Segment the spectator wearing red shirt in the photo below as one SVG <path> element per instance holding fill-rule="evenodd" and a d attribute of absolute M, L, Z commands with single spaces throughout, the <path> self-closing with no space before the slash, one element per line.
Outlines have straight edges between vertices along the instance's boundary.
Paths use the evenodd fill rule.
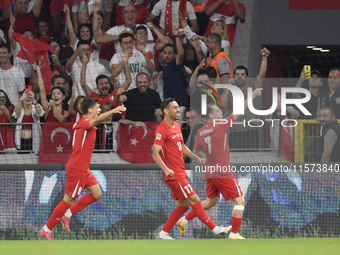
<path fill-rule="evenodd" d="M 42 7 L 43 1 L 44 0 L 37 0 L 32 9 L 29 13 L 28 10 L 28 0 L 16 0 L 14 3 L 14 7 L 12 11 L 16 18 L 16 22 L 13 30 L 16 32 L 20 32 L 24 30 L 25 29 L 29 29 L 32 31 L 36 31 L 36 21 L 37 19 L 40 15 Z M 6 19 L 6 25 L 7 29 L 9 29 L 10 23 L 9 16 L 10 18 L 11 11 L 10 7 L 8 7 L 3 10 L 3 16 L 5 21 Z"/>
<path fill-rule="evenodd" d="M 97 98 L 99 106 L 101 107 L 103 103 L 109 101 L 113 103 L 114 107 L 117 107 L 119 104 L 114 103 L 114 96 L 119 90 L 119 94 L 125 92 L 128 87 L 131 83 L 132 79 L 131 78 L 131 74 L 130 69 L 128 63 L 128 54 L 126 53 L 121 55 L 123 61 L 124 71 L 126 76 L 126 80 L 118 90 L 117 88 L 114 92 L 110 93 L 109 92 L 111 86 L 109 80 L 109 78 L 105 75 L 98 75 L 96 79 L 97 88 L 100 94 L 95 93 L 86 83 L 86 66 L 89 61 L 86 55 L 83 56 L 82 61 L 81 78 L 80 82 L 83 89 L 87 97 Z"/>
<path fill-rule="evenodd" d="M 211 27 L 216 21 L 220 20 L 224 21 L 227 25 L 228 33 L 228 40 L 230 43 L 232 47 L 236 31 L 236 24 L 239 19 L 243 24 L 245 21 L 245 8 L 243 4 L 238 2 L 235 0 L 209 0 L 206 6 L 206 13 L 210 18 L 209 23 L 204 36 L 208 36 L 211 32 Z"/>

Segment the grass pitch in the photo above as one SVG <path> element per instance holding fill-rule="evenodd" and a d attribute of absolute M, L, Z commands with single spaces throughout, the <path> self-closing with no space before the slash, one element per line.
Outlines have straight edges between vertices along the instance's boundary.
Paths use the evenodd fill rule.
<path fill-rule="evenodd" d="M 32 254 L 33 255 L 65 255 L 70 254 L 74 255 L 78 254 L 87 255 L 103 255 L 122 254 L 126 255 L 130 254 L 137 255 L 173 255 L 190 254 L 194 255 L 221 254 L 241 254 L 264 255 L 268 254 L 281 255 L 281 254 L 298 255 L 307 254 L 307 255 L 328 253 L 326 254 L 338 254 L 340 249 L 340 244 L 339 239 L 328 238 L 324 239 L 312 238 L 310 239 L 300 238 L 294 239 L 258 239 L 236 240 L 221 239 L 223 240 L 209 239 L 178 240 L 174 241 L 154 240 L 84 240 L 80 241 L 76 240 L 54 241 L 39 240 L 33 241 L 0 241 L 0 246 L 1 254 L 6 255 Z"/>

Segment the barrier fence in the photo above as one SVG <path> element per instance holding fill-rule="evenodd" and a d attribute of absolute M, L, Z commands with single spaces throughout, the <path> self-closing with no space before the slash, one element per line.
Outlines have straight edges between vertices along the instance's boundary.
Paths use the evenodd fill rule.
<path fill-rule="evenodd" d="M 314 164 L 258 164 L 254 165 L 238 164 L 231 165 L 243 191 L 246 203 L 243 222 L 241 228 L 241 234 L 247 238 L 321 237 L 336 237 L 340 236 L 339 164 L 327 164 L 319 166 Z M 53 234 L 55 239 L 154 239 L 165 223 L 170 213 L 176 206 L 171 196 L 170 190 L 162 180 L 161 172 L 156 165 L 91 165 L 91 170 L 99 182 L 102 192 L 102 196 L 100 200 L 73 216 L 70 225 L 71 233 L 63 232 L 61 224 L 57 225 Z M 37 231 L 44 225 L 55 207 L 63 198 L 66 175 L 64 169 L 65 165 L 54 165 L 25 165 L 9 166 L 8 170 L 0 172 L 0 238 L 8 240 L 19 239 L 38 239 Z M 221 196 L 218 203 L 215 207 L 207 211 L 216 224 L 225 225 L 230 224 L 233 205 L 231 201 L 225 201 Z M 205 173 L 192 166 L 190 170 L 186 170 L 193 187 L 203 201 L 206 197 L 206 188 Z M 199 220 L 195 219 L 188 224 L 187 231 L 187 238 L 214 238 L 211 233 Z M 175 227 L 171 234 L 176 238 L 181 238 Z"/>

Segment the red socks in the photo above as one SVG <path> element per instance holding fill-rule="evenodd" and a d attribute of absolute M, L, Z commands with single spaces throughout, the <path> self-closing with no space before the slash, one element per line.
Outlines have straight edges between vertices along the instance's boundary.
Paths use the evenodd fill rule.
<path fill-rule="evenodd" d="M 194 210 L 192 208 L 187 214 L 185 217 L 186 220 L 189 221 L 195 218 L 196 216 L 196 214 Z"/>
<path fill-rule="evenodd" d="M 88 194 L 83 196 L 75 203 L 70 207 L 70 210 L 72 214 L 73 215 L 82 210 L 89 205 L 99 200 L 99 199 L 95 197 L 91 194 L 90 193 Z"/>
<path fill-rule="evenodd" d="M 241 225 L 242 221 L 242 218 L 238 218 L 232 217 L 232 221 L 231 222 L 232 226 L 231 233 L 233 233 L 237 234 Z"/>
<path fill-rule="evenodd" d="M 47 222 L 46 225 L 50 230 L 52 230 L 62 217 L 66 211 L 67 209 L 71 207 L 68 203 L 63 200 L 56 206 L 56 207 L 53 212 L 51 216 Z"/>
<path fill-rule="evenodd" d="M 167 233 L 171 232 L 170 231 L 183 214 L 190 208 L 188 207 L 183 207 L 177 206 L 171 213 L 169 216 L 169 217 L 162 230 Z"/>
<path fill-rule="evenodd" d="M 195 203 L 197 204 L 192 205 L 192 208 L 195 214 L 202 222 L 203 223 L 212 230 L 216 227 L 216 225 L 211 219 L 207 213 L 206 213 L 201 204 L 201 202 Z"/>

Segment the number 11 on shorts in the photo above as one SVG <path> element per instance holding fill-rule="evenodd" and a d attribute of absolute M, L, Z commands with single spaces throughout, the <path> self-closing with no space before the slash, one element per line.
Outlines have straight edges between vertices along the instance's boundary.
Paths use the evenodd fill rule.
<path fill-rule="evenodd" d="M 193 193 L 193 190 L 190 184 L 186 184 L 188 185 L 184 186 L 184 190 L 185 188 L 187 192 L 189 195 L 192 191 Z"/>

